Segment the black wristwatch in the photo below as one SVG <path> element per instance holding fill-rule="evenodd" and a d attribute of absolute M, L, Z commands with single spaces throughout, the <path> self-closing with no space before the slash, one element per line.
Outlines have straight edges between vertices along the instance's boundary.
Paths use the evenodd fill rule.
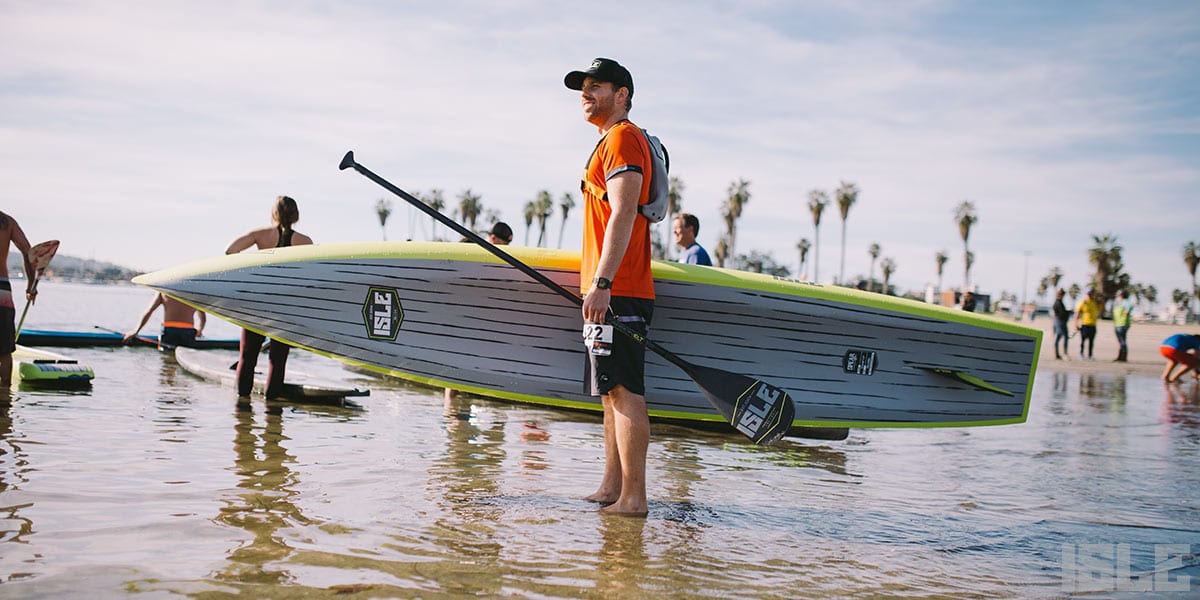
<path fill-rule="evenodd" d="M 606 278 L 601 277 L 597 277 L 593 279 L 593 284 L 596 289 L 606 290 L 611 289 L 612 285 L 612 281 Z"/>

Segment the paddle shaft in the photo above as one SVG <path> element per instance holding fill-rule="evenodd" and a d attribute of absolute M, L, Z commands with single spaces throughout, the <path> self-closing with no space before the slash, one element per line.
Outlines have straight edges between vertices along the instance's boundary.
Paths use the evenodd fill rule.
<path fill-rule="evenodd" d="M 140 334 L 134 336 L 134 339 L 153 345 L 157 346 L 157 342 L 152 338 Z M 102 331 L 119 335 L 124 336 L 124 332 L 122 332 L 107 328 L 95 325 L 93 327 Z"/>

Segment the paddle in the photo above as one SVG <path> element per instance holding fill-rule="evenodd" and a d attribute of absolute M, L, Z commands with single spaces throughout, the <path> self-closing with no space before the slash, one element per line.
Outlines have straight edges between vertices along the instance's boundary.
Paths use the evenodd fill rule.
<path fill-rule="evenodd" d="M 786 434 L 794 417 L 794 406 L 786 391 L 758 379 L 688 362 L 618 321 L 609 319 L 608 324 L 683 370 L 696 384 L 710 403 L 736 429 L 758 444 L 771 444 Z M 582 298 L 562 287 L 547 277 L 438 211 L 377 175 L 354 160 L 353 151 L 349 151 L 342 160 L 338 169 L 353 168 L 361 174 L 490 252 L 556 293 L 579 306 L 583 304 Z"/>
<path fill-rule="evenodd" d="M 36 292 L 37 285 L 44 271 L 56 253 L 60 243 L 58 240 L 51 240 L 36 245 L 31 248 L 29 254 L 29 260 L 34 271 L 33 280 L 30 286 L 30 292 Z M 28 311 L 32 302 L 28 298 L 26 304 L 16 330 L 15 340 L 19 340 L 21 330 Z"/>
<path fill-rule="evenodd" d="M 157 346 L 158 342 L 154 338 L 140 334 L 133 337 L 138 341 L 143 342 L 147 344 Z M 96 325 L 92 326 L 96 329 L 110 333 L 120 335 L 123 339 L 126 333 L 119 331 Z"/>

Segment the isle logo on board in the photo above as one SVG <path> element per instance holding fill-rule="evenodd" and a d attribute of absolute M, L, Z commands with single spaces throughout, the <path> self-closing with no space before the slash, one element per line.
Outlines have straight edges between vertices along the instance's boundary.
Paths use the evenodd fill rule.
<path fill-rule="evenodd" d="M 403 311 L 400 305 L 398 293 L 392 288 L 381 288 L 371 287 L 368 291 L 362 312 L 367 334 L 370 339 L 375 339 L 395 341 L 403 318 Z"/>

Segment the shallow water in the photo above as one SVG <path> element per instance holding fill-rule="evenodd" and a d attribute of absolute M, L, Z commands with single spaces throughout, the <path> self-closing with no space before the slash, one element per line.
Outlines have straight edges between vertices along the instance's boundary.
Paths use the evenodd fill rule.
<path fill-rule="evenodd" d="M 338 364 L 297 351 L 289 366 L 373 389 L 358 409 L 255 402 L 250 411 L 236 411 L 233 391 L 182 373 L 170 357 L 147 348 L 65 349 L 98 372 L 94 388 L 81 394 L 15 390 L 0 410 L 0 597 L 361 597 L 678 598 L 977 597 L 1141 596 L 1145 591 L 1180 597 L 1200 591 L 1200 509 L 1200 389 L 1194 382 L 1171 388 L 1150 377 L 1039 373 L 1028 424 L 987 428 L 919 430 L 856 430 L 842 443 L 792 439 L 767 449 L 748 445 L 741 436 L 655 424 L 649 452 L 649 518 L 603 517 L 581 497 L 595 490 L 602 466 L 602 431 L 597 416 L 462 397 L 446 405 L 440 392 L 346 371 Z M 27 328 L 129 328 L 152 296 L 140 288 L 46 283 Z M 211 336 L 235 335 L 235 327 L 215 321 Z"/>

